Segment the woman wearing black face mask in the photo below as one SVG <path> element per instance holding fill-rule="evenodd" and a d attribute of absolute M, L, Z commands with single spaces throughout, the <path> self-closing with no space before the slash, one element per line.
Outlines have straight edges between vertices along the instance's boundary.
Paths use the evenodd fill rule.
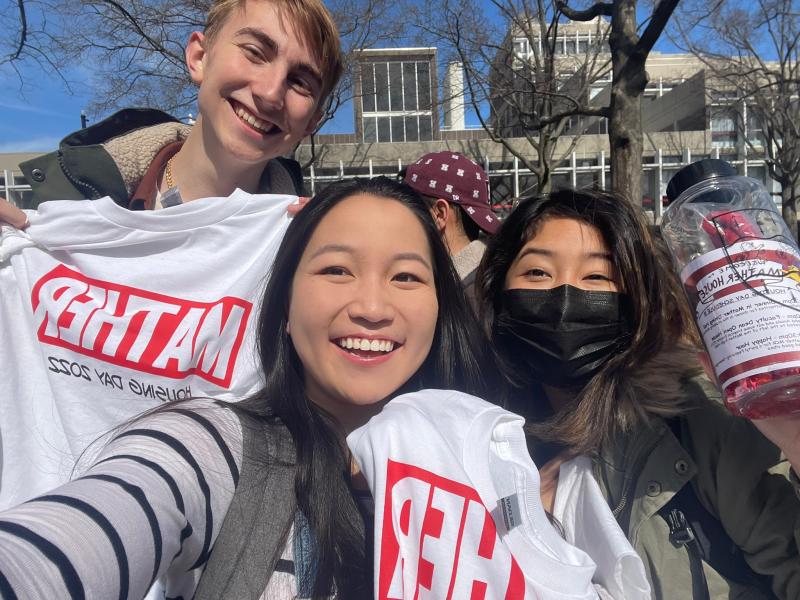
<path fill-rule="evenodd" d="M 491 241 L 477 275 L 481 307 L 513 388 L 507 407 L 527 417 L 531 451 L 540 468 L 544 506 L 553 507 L 561 462 L 580 453 L 592 456 L 595 475 L 619 523 L 644 561 L 656 599 L 800 598 L 800 503 L 784 475 L 766 473 L 779 462 L 779 452 L 746 420 L 733 417 L 709 399 L 717 393 L 701 374 L 693 326 L 677 281 L 663 263 L 660 252 L 638 209 L 624 199 L 600 192 L 562 191 L 520 203 Z"/>

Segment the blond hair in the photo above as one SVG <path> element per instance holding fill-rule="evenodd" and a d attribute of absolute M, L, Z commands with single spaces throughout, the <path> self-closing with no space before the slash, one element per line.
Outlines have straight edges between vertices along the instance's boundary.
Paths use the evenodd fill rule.
<path fill-rule="evenodd" d="M 252 1 L 268 1 L 274 3 L 283 17 L 287 18 L 290 25 L 294 27 L 317 62 L 322 76 L 322 87 L 319 100 L 320 105 L 326 99 L 338 82 L 343 70 L 343 62 L 338 30 L 330 13 L 320 0 L 248 0 Z M 204 33 L 208 44 L 213 44 L 214 39 L 234 10 L 244 10 L 247 0 L 213 0 L 207 16 Z"/>

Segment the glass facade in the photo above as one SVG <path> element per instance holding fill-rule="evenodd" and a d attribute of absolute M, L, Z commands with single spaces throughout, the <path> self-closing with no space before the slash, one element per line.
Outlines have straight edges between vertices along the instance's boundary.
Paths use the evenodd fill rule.
<path fill-rule="evenodd" d="M 417 60 L 404 61 L 366 62 L 361 64 L 362 114 L 362 127 L 363 141 L 368 143 L 387 142 L 404 142 L 429 141 L 433 139 L 432 83 L 429 62 Z"/>

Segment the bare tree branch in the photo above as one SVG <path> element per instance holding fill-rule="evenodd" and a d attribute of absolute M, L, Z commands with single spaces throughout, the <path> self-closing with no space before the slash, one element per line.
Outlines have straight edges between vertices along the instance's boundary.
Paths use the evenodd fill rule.
<path fill-rule="evenodd" d="M 763 160 L 770 176 L 781 185 L 784 218 L 792 231 L 797 232 L 797 202 L 800 197 L 800 16 L 793 0 L 760 0 L 749 5 L 735 5 L 719 4 L 691 27 L 678 27 L 679 43 L 701 61 L 705 68 L 711 119 L 726 118 L 734 124 L 739 151 Z M 685 19 L 679 19 L 679 23 L 690 22 Z M 694 7 L 688 6 L 684 10 L 691 11 Z"/>
<path fill-rule="evenodd" d="M 562 14 L 571 20 L 584 22 L 592 20 L 599 16 L 604 16 L 611 17 L 613 13 L 613 3 L 599 2 L 593 4 L 590 8 L 583 10 L 577 10 L 568 6 L 566 2 L 559 2 L 558 7 Z"/>
<path fill-rule="evenodd" d="M 18 59 L 21 55 L 27 41 L 28 32 L 27 29 L 27 18 L 24 0 L 18 0 L 18 4 L 20 27 L 20 38 L 16 50 L 10 55 L 8 60 L 13 61 Z"/>
<path fill-rule="evenodd" d="M 564 15 L 576 20 L 587 20 L 603 14 L 611 17 L 609 43 L 612 60 L 611 100 L 609 110 L 609 141 L 611 153 L 611 172 L 613 189 L 638 204 L 642 197 L 641 179 L 643 142 L 641 99 L 648 82 L 646 63 L 649 54 L 664 30 L 678 4 L 678 0 L 653 0 L 652 9 L 642 23 L 637 19 L 637 0 L 614 0 L 608 3 L 596 3 L 584 11 L 571 9 L 565 0 L 561 0 L 559 5 Z"/>
<path fill-rule="evenodd" d="M 425 37 L 438 39 L 439 55 L 457 62 L 463 70 L 465 90 L 462 98 L 491 140 L 500 145 L 535 177 L 537 191 L 544 192 L 550 190 L 554 170 L 569 157 L 582 133 L 577 124 L 581 116 L 605 116 L 608 108 L 591 103 L 593 86 L 610 71 L 610 58 L 605 49 L 607 25 L 600 21 L 596 26 L 584 26 L 583 40 L 588 41 L 590 29 L 595 43 L 565 55 L 556 47 L 564 42 L 562 18 L 555 0 L 488 0 L 498 17 L 490 24 L 484 16 L 485 7 L 472 0 L 443 0 L 440 4 L 417 7 L 414 21 Z"/>
<path fill-rule="evenodd" d="M 670 18 L 678 4 L 679 0 L 661 0 L 655 7 L 646 29 L 641 36 L 638 43 L 639 50 L 647 54 L 651 51 L 657 41 L 660 37 Z"/>

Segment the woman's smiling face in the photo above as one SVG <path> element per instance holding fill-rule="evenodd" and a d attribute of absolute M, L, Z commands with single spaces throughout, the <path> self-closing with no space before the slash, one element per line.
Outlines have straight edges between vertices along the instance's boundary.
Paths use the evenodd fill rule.
<path fill-rule="evenodd" d="M 311 400 L 335 416 L 346 429 L 359 425 L 379 410 L 383 403 L 418 370 L 430 351 L 436 327 L 438 307 L 430 246 L 422 225 L 410 210 L 397 201 L 362 193 L 343 200 L 330 210 L 318 225 L 304 251 L 293 279 L 287 329 L 304 369 L 305 390 Z"/>

